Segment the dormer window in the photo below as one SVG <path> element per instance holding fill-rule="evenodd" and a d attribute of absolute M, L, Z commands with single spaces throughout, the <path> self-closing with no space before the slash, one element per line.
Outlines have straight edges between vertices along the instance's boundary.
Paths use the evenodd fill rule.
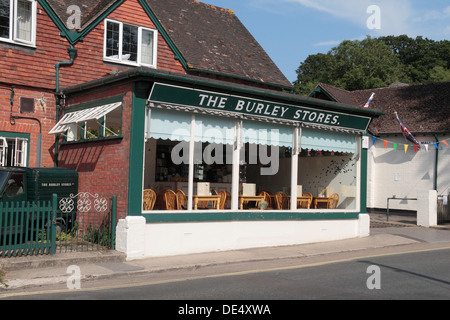
<path fill-rule="evenodd" d="M 8 42 L 33 46 L 35 45 L 36 31 L 36 0 L 0 0 L 0 41 Z"/>
<path fill-rule="evenodd" d="M 105 22 L 104 58 L 105 62 L 106 61 L 139 66 L 146 66 L 156 68 L 156 47 L 157 31 L 147 28 L 110 20 L 106 19 Z"/>

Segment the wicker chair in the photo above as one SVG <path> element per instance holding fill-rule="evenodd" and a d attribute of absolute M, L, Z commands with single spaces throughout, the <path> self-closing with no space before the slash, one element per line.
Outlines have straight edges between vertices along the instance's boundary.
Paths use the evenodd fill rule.
<path fill-rule="evenodd" d="M 185 194 L 181 189 L 177 190 L 176 195 L 177 210 L 185 210 L 187 207 L 186 203 L 187 199 L 186 195 Z"/>
<path fill-rule="evenodd" d="M 221 209 L 225 209 L 225 208 L 229 209 L 229 202 L 231 199 L 231 195 L 228 191 L 224 190 L 221 190 L 218 194 L 220 195 L 220 199 L 219 208 Z"/>
<path fill-rule="evenodd" d="M 280 210 L 289 209 L 289 199 L 285 192 L 277 192 L 275 196 L 277 204 L 277 209 Z"/>
<path fill-rule="evenodd" d="M 143 195 L 143 209 L 144 211 L 148 211 L 153 210 L 156 200 L 156 193 L 151 189 L 145 189 Z"/>
<path fill-rule="evenodd" d="M 339 201 L 339 195 L 336 193 L 332 193 L 334 194 L 331 194 L 329 203 L 328 204 L 328 208 L 331 209 L 336 209 L 338 205 Z"/>
<path fill-rule="evenodd" d="M 174 191 L 170 190 L 166 190 L 164 193 L 164 201 L 166 210 L 176 210 L 177 208 L 177 199 L 176 194 Z"/>
<path fill-rule="evenodd" d="M 305 208 L 310 209 L 311 207 L 312 202 L 313 198 L 312 194 L 307 192 L 308 193 L 303 193 L 302 197 L 307 197 L 309 198 L 307 203 L 305 203 L 302 201 L 300 205 L 300 208 Z"/>
<path fill-rule="evenodd" d="M 271 196 L 269 192 L 265 191 L 261 191 L 259 194 L 259 196 L 264 196 L 264 201 L 266 201 L 268 205 L 267 208 L 268 209 L 273 209 L 272 197 Z M 259 203 L 257 203 L 257 207 L 259 207 Z"/>

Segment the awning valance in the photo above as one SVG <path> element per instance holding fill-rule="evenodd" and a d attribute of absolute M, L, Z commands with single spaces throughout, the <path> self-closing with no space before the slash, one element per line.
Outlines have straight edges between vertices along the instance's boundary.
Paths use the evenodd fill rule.
<path fill-rule="evenodd" d="M 49 133 L 50 134 L 64 133 L 68 129 L 68 125 L 80 123 L 91 120 L 97 120 L 97 121 L 103 117 L 110 112 L 121 106 L 123 102 L 115 102 L 117 103 L 108 104 L 92 108 L 89 108 L 65 114 L 52 129 Z"/>
<path fill-rule="evenodd" d="M 305 128 L 302 131 L 301 145 L 302 149 L 318 150 L 323 151 L 343 152 L 350 153 L 355 153 L 357 144 L 355 135 L 339 132 L 327 131 Z"/>

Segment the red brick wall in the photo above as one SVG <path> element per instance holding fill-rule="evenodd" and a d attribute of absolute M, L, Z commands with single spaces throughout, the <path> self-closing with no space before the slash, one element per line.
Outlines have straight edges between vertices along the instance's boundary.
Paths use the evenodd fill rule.
<path fill-rule="evenodd" d="M 41 166 L 46 167 L 54 167 L 53 159 L 55 135 L 48 135 L 48 133 L 54 125 L 56 116 L 55 111 L 55 98 L 53 93 L 49 91 L 34 90 L 17 85 L 14 89 L 14 95 L 12 113 L 15 116 L 23 116 L 37 118 L 40 120 L 42 127 L 42 153 Z M 37 141 L 40 130 L 39 124 L 37 121 L 25 119 L 16 119 L 12 124 L 10 120 L 11 110 L 10 100 L 11 92 L 11 86 L 0 85 L 0 131 L 19 133 L 26 133 L 30 134 L 29 166 L 36 166 L 37 162 Z M 34 113 L 20 113 L 19 103 L 21 97 L 35 99 L 35 106 Z"/>
<path fill-rule="evenodd" d="M 86 102 L 98 100 L 104 98 L 125 94 L 123 101 L 122 122 L 122 130 L 123 138 L 110 140 L 85 143 L 80 143 L 61 145 L 59 151 L 58 160 L 59 166 L 77 170 L 79 174 L 79 192 L 85 192 L 96 193 L 109 199 L 113 196 L 118 196 L 118 218 L 125 218 L 127 210 L 129 165 L 129 155 L 131 120 L 132 94 L 132 83 L 126 84 L 102 89 L 75 96 L 68 99 L 68 105 L 75 105 Z"/>
<path fill-rule="evenodd" d="M 67 40 L 61 36 L 59 30 L 44 10 L 38 4 L 37 20 L 36 49 L 0 42 L 0 83 L 20 85 L 54 90 L 56 86 L 55 67 L 58 62 L 70 60 L 67 51 L 69 44 Z M 123 65 L 107 63 L 103 63 L 104 25 L 102 21 L 80 42 L 75 45 L 78 53 L 73 66 L 63 66 L 60 70 L 60 86 L 64 87 L 82 83 L 109 75 L 114 71 L 123 71 L 131 68 Z M 136 0 L 127 0 L 107 17 L 111 19 L 136 24 L 137 20 L 141 26 L 155 29 L 154 25 Z M 179 61 L 175 60 L 174 55 L 160 34 L 158 40 L 158 69 L 181 73 L 185 72 Z"/>

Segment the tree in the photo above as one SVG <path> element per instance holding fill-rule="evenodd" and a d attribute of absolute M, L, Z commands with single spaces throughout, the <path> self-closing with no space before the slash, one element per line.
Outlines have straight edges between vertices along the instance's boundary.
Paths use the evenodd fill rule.
<path fill-rule="evenodd" d="M 405 35 L 374 38 L 368 37 L 361 41 L 353 41 L 345 40 L 325 54 L 310 55 L 297 69 L 297 80 L 293 83 L 296 94 L 309 94 L 319 81 L 348 90 L 368 89 L 389 86 L 394 82 L 419 83 L 441 81 L 448 81 L 450 73 L 450 41 L 446 40 L 437 42 L 423 37 L 411 38 Z"/>
<path fill-rule="evenodd" d="M 398 58 L 393 52 L 391 48 L 383 42 L 373 38 L 369 37 L 361 41 L 344 41 L 338 46 L 332 49 L 326 54 L 311 55 L 300 66 L 297 71 L 298 78 L 294 83 L 294 87 L 297 93 L 306 94 L 319 82 L 326 83 L 349 90 L 354 90 L 370 88 L 374 88 L 386 86 L 396 81 L 405 81 L 405 71 L 403 66 Z"/>
<path fill-rule="evenodd" d="M 411 83 L 420 83 L 429 82 L 432 70 L 439 66 L 449 71 L 450 65 L 450 41 L 435 41 L 419 36 L 414 39 L 404 35 L 395 37 L 395 36 L 380 37 L 379 39 L 392 48 L 393 52 L 398 56 L 402 64 L 406 66 L 406 71 Z"/>

